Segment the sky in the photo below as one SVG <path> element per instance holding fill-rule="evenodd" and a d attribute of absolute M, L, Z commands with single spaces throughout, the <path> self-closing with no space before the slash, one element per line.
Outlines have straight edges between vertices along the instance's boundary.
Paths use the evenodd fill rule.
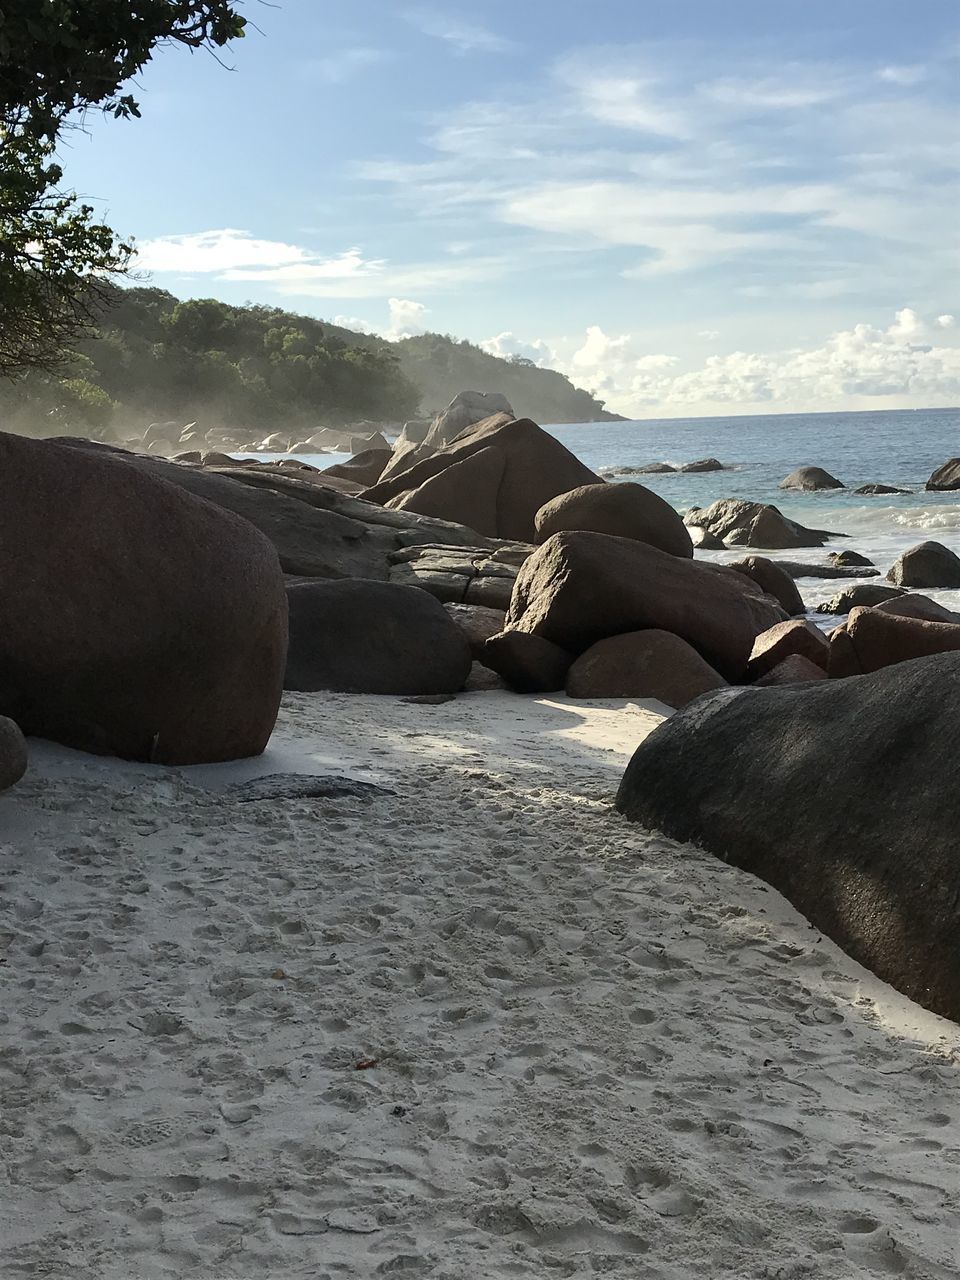
<path fill-rule="evenodd" d="M 267 303 L 395 338 L 426 331 L 447 333 L 560 370 L 628 417 L 651 417 L 960 405 L 960 7 L 955 0 L 686 0 L 424 0 L 246 0 L 240 7 L 255 26 L 221 57 L 172 48 L 159 50 L 134 87 L 144 118 L 132 122 L 90 118 L 62 152 L 67 181 L 138 246 L 144 281 L 183 296 Z"/>

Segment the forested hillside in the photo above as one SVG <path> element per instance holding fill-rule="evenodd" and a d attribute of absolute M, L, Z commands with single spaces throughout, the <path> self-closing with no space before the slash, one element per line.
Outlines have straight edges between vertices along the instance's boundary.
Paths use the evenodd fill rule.
<path fill-rule="evenodd" d="M 361 420 L 390 423 L 433 413 L 463 389 L 503 392 L 519 414 L 545 422 L 594 420 L 604 416 L 602 405 L 558 373 L 522 362 L 501 360 L 470 344 L 434 334 L 392 342 L 268 306 L 235 307 L 213 299 L 181 301 L 159 288 L 116 289 L 97 334 L 81 342 L 58 376 L 35 371 L 16 382 L 0 384 L 0 426 L 33 434 L 130 432 L 156 420 L 197 420 L 207 427 L 238 427 L 259 431 L 337 426 Z"/>

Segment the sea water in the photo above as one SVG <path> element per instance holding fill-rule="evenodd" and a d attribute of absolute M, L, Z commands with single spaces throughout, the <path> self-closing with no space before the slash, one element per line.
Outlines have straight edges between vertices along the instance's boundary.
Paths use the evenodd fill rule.
<path fill-rule="evenodd" d="M 872 560 L 883 576 L 902 551 L 931 538 L 960 553 L 960 493 L 927 493 L 922 486 L 934 470 L 949 458 L 960 456 L 960 408 L 951 409 L 660 419 L 627 422 L 550 425 L 545 427 L 589 467 L 611 480 L 634 480 L 653 490 L 681 512 L 725 497 L 774 504 L 787 516 L 807 526 L 847 535 L 830 540 L 821 548 L 802 548 L 769 552 L 771 558 L 826 565 L 830 550 L 854 549 Z M 820 466 L 844 483 L 846 489 L 806 493 L 779 490 L 780 481 L 799 466 Z M 718 458 L 726 469 L 714 473 L 629 475 L 623 469 L 662 461 L 675 465 L 708 457 Z M 811 611 L 847 586 L 845 580 L 802 577 L 796 584 Z M 852 491 L 867 483 L 881 483 L 909 490 L 906 494 L 867 497 Z M 728 563 L 761 548 L 740 548 L 722 552 L 697 552 L 698 557 Z M 937 590 L 923 592 L 960 613 L 960 590 Z M 322 468 L 343 460 L 345 455 L 306 455 L 301 460 Z M 831 625 L 836 619 L 818 614 L 817 621 Z"/>

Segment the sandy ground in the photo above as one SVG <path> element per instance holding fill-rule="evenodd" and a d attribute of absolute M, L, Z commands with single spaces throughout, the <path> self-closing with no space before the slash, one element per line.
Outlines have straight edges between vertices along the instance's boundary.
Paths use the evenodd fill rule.
<path fill-rule="evenodd" d="M 848 960 L 770 889 L 709 857 L 627 825 L 609 805 L 625 761 L 658 716 L 649 708 L 475 694 L 435 707 L 387 699 L 298 694 L 287 699 L 273 749 L 260 761 L 204 770 L 160 770 L 101 761 L 35 742 L 30 775 L 0 804 L 0 1276 L 87 1279 L 293 1280 L 390 1275 L 454 1280 L 593 1275 L 661 1278 L 960 1277 L 960 1029 L 912 1006 Z M 388 789 L 359 796 L 250 799 L 234 787 L 257 774 L 336 771 Z"/>

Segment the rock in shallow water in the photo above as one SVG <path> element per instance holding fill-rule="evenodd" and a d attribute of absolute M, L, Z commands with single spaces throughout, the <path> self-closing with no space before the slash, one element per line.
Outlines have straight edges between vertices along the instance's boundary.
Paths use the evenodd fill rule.
<path fill-rule="evenodd" d="M 731 498 L 716 501 L 707 508 L 690 511 L 684 519 L 687 524 L 705 528 L 728 545 L 741 545 L 769 549 L 779 549 L 820 546 L 830 539 L 847 536 L 823 530 L 809 529 L 787 518 L 774 506 Z"/>
<path fill-rule="evenodd" d="M 893 565 L 887 575 L 888 581 L 902 587 L 933 588 L 960 588 L 960 557 L 944 545 L 935 541 L 926 541 L 904 552 Z"/>
<path fill-rule="evenodd" d="M 960 792 L 952 780 L 953 758 L 960 745 L 960 653 L 897 664 L 871 676 L 773 689 L 730 690 L 708 695 L 662 724 L 639 747 L 625 773 L 615 803 L 628 818 L 680 840 L 693 841 L 731 863 L 768 881 L 853 957 L 914 1000 L 949 1018 L 960 1019 Z"/>
<path fill-rule="evenodd" d="M 786 490 L 815 491 L 845 489 L 844 484 L 822 468 L 814 466 L 806 466 L 797 469 L 780 482 L 779 488 Z"/>

